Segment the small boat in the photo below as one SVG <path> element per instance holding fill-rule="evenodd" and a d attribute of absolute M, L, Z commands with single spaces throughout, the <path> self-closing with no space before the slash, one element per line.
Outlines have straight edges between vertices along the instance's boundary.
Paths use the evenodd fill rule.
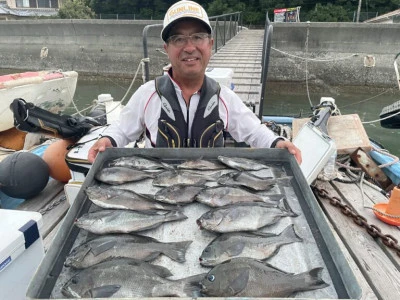
<path fill-rule="evenodd" d="M 394 103 L 383 108 L 380 114 L 380 119 L 381 119 L 380 123 L 382 127 L 389 128 L 400 128 L 400 100 L 395 102 Z"/>
<path fill-rule="evenodd" d="M 21 98 L 53 113 L 58 113 L 63 111 L 72 101 L 76 88 L 78 73 L 74 71 L 64 71 L 51 70 L 47 71 L 42 71 L 26 72 L 4 75 L 0 76 L 0 132 L 10 129 L 14 126 L 13 115 L 10 106 L 14 99 Z"/>

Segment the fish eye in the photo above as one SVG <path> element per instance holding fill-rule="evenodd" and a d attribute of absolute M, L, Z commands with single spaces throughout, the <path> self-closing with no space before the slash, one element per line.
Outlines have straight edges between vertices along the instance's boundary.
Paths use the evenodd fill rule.
<path fill-rule="evenodd" d="M 78 282 L 78 278 L 75 277 L 71 279 L 71 281 L 73 284 L 77 284 Z"/>
<path fill-rule="evenodd" d="M 210 275 L 206 278 L 211 282 L 214 282 L 215 278 L 215 276 L 214 275 Z"/>

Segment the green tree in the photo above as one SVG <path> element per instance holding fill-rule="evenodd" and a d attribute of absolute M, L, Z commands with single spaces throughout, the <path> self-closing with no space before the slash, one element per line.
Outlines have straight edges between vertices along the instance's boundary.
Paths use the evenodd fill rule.
<path fill-rule="evenodd" d="M 309 12 L 308 16 L 308 20 L 310 21 L 319 22 L 347 22 L 351 21 L 348 15 L 348 13 L 342 6 L 332 5 L 333 4 L 329 3 L 326 5 L 322 5 L 318 3 L 313 11 Z"/>
<path fill-rule="evenodd" d="M 59 9 L 58 16 L 62 19 L 91 19 L 95 17 L 95 14 L 87 4 L 86 1 L 82 0 L 69 0 Z"/>

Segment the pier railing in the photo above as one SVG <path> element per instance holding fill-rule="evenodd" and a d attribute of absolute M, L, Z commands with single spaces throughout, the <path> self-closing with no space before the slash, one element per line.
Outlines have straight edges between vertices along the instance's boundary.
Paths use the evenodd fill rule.
<path fill-rule="evenodd" d="M 211 25 L 213 29 L 214 47 L 214 54 L 239 32 L 242 28 L 242 12 L 234 12 L 236 13 L 222 14 L 224 15 L 213 16 L 209 18 Z M 143 78 L 144 82 L 148 82 L 150 78 L 149 65 L 149 61 L 147 58 L 149 57 L 148 48 L 148 33 L 150 29 L 159 27 L 161 31 L 163 24 L 152 24 L 146 26 L 143 30 L 143 52 L 144 57 L 143 62 L 144 65 L 143 70 Z"/>

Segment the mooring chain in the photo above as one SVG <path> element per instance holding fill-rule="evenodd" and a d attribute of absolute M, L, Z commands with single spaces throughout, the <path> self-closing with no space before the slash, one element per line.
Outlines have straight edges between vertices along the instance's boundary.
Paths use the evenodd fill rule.
<path fill-rule="evenodd" d="M 383 234 L 381 230 L 377 225 L 369 224 L 366 218 L 356 212 L 353 208 L 348 205 L 342 203 L 341 199 L 333 196 L 330 196 L 328 192 L 324 189 L 319 188 L 315 186 L 312 186 L 313 192 L 320 197 L 329 200 L 330 204 L 341 209 L 341 212 L 345 215 L 351 217 L 356 224 L 360 226 L 365 228 L 368 233 L 374 238 L 380 238 L 383 244 L 390 248 L 395 250 L 397 255 L 400 257 L 400 245 L 398 244 L 398 240 L 389 234 Z"/>
<path fill-rule="evenodd" d="M 66 200 L 66 196 L 64 195 L 55 200 L 46 207 L 38 211 L 40 214 L 44 215 L 55 207 L 57 206 Z"/>

